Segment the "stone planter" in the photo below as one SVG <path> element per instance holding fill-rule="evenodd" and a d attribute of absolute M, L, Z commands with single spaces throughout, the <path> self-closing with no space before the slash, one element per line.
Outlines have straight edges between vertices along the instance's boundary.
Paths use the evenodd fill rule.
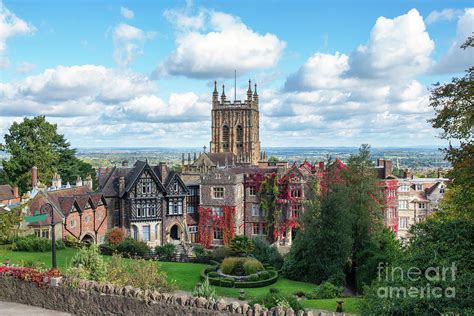
<path fill-rule="evenodd" d="M 50 280 L 50 285 L 53 286 L 59 286 L 60 283 L 62 279 L 62 277 L 51 277 Z"/>

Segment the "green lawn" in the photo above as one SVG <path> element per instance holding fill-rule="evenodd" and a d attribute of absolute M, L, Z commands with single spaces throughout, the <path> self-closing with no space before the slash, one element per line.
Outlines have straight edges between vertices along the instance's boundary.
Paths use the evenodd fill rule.
<path fill-rule="evenodd" d="M 307 300 L 302 300 L 301 303 L 305 309 L 306 308 L 317 309 L 330 311 L 335 312 L 337 303 L 335 302 L 339 300 L 344 300 L 343 307 L 343 311 L 347 313 L 352 313 L 356 314 L 360 312 L 358 305 L 361 299 L 357 297 L 349 297 L 351 298 L 331 299 Z"/>
<path fill-rule="evenodd" d="M 194 289 L 196 283 L 200 282 L 200 272 L 207 266 L 203 264 L 187 263 L 165 262 L 159 262 L 158 264 L 164 272 L 166 272 L 170 281 L 175 280 L 180 290 L 191 291 Z M 292 294 L 297 291 L 309 292 L 314 290 L 315 285 L 309 283 L 294 281 L 280 277 L 276 283 L 267 287 L 245 289 L 247 299 L 266 294 L 270 288 L 278 288 L 282 294 Z M 51 267 L 51 252 L 40 253 L 24 252 L 16 252 L 6 249 L 6 247 L 0 247 L 0 262 L 4 262 L 7 258 L 13 263 L 21 263 L 21 261 L 39 261 L 45 263 L 47 267 Z M 322 309 L 331 311 L 335 311 L 336 299 L 329 299 L 325 300 L 321 300 L 301 300 L 302 304 L 306 308 Z M 60 270 L 66 270 L 76 250 L 68 248 L 69 249 L 58 250 L 57 255 L 57 262 Z M 233 288 L 216 287 L 216 291 L 219 296 L 232 297 L 239 297 L 239 288 Z M 344 298 L 344 311 L 351 313 L 358 313 L 357 304 L 358 298 Z M 111 259 L 108 255 L 103 257 L 107 260 Z"/>

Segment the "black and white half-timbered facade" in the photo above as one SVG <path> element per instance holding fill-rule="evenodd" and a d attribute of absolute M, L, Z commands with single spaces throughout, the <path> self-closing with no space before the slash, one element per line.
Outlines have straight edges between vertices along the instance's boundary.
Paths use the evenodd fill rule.
<path fill-rule="evenodd" d="M 99 185 L 101 190 L 110 206 L 111 218 L 109 222 L 109 227 L 123 227 L 128 231 L 131 237 L 148 242 L 150 246 L 162 245 L 169 242 L 188 241 L 186 217 L 186 198 L 189 193 L 179 174 L 171 171 L 165 163 L 161 163 L 157 166 L 150 166 L 147 161 L 137 161 L 133 167 L 123 166 L 113 168 L 105 172 L 99 174 Z"/>

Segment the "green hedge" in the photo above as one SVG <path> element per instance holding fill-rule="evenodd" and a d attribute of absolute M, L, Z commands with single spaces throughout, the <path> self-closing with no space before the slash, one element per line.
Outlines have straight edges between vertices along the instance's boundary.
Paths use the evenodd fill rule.
<path fill-rule="evenodd" d="M 261 278 L 259 280 L 253 281 L 235 282 L 234 279 L 221 277 L 212 277 L 208 275 L 211 272 L 215 272 L 218 270 L 218 266 L 212 266 L 206 268 L 201 271 L 201 280 L 203 280 L 207 277 L 211 285 L 224 287 L 249 288 L 255 288 L 267 286 L 273 284 L 277 281 L 279 276 L 277 271 L 273 270 L 266 271 L 268 275 L 265 272 L 265 277 L 269 277 L 267 279 Z"/>
<path fill-rule="evenodd" d="M 38 252 L 42 252 L 51 251 L 52 247 L 52 242 L 50 239 L 34 236 L 36 235 L 30 235 L 26 236 L 22 236 L 14 238 L 12 246 L 12 250 L 15 251 Z M 66 247 L 64 242 L 61 240 L 56 240 L 56 247 L 58 250 Z"/>

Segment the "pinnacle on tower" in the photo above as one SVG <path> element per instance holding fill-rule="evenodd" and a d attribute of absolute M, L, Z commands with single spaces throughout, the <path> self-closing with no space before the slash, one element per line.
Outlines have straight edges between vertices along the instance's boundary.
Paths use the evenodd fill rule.
<path fill-rule="evenodd" d="M 217 82 L 215 79 L 214 84 L 214 89 L 213 94 L 218 95 L 217 86 Z"/>
<path fill-rule="evenodd" d="M 251 85 L 251 81 L 249 78 L 249 84 L 247 94 L 247 98 L 248 100 L 252 100 L 252 92 Z"/>
<path fill-rule="evenodd" d="M 254 86 L 255 88 L 254 93 L 254 97 L 257 96 L 258 96 L 257 91 L 257 85 L 256 82 Z"/>
<path fill-rule="evenodd" d="M 221 99 L 223 103 L 226 99 L 225 90 L 225 86 L 223 83 L 222 88 L 222 92 Z"/>

